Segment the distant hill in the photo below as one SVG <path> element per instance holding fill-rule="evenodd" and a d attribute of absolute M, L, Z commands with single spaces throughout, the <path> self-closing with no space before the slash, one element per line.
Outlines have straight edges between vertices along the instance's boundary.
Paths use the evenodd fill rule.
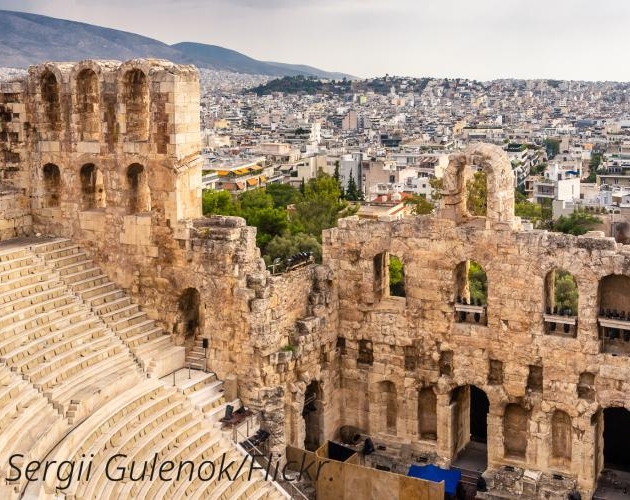
<path fill-rule="evenodd" d="M 23 68 L 45 61 L 76 61 L 86 59 L 109 59 L 126 60 L 137 57 L 150 57 L 167 59 L 179 63 L 195 64 L 199 67 L 252 74 L 259 74 L 273 76 L 296 75 L 301 74 L 323 78 L 341 78 L 348 75 L 327 72 L 308 66 L 258 61 L 235 51 L 217 46 L 188 42 L 181 43 L 170 46 L 157 40 L 128 32 L 34 14 L 12 11 L 0 10 L 0 67 L 14 67 Z"/>
<path fill-rule="evenodd" d="M 260 96 L 272 94 L 278 92 L 289 94 L 306 94 L 310 95 L 321 94 L 333 94 L 362 93 L 373 92 L 378 94 L 387 95 L 393 86 L 399 88 L 404 83 L 406 90 L 418 93 L 422 93 L 430 78 L 413 78 L 385 77 L 362 80 L 337 79 L 333 81 L 323 82 L 314 77 L 294 76 L 284 76 L 284 77 L 271 80 L 264 84 L 244 90 L 245 93 L 252 92 Z"/>
<path fill-rule="evenodd" d="M 320 78 L 340 79 L 344 77 L 353 78 L 347 74 L 324 71 L 310 66 L 261 61 L 254 59 L 235 51 L 218 46 L 191 42 L 183 42 L 170 46 L 178 50 L 189 60 L 198 66 L 227 71 L 274 76 L 294 76 L 298 75 L 313 76 Z"/>

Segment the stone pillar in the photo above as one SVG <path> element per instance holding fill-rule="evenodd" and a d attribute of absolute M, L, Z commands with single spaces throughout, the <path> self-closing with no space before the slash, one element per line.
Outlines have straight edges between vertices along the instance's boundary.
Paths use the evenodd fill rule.
<path fill-rule="evenodd" d="M 436 450 L 438 455 L 450 463 L 453 458 L 453 451 L 455 446 L 454 439 L 456 432 L 453 428 L 456 419 L 454 413 L 454 405 L 450 405 L 450 393 L 437 395 L 437 405 L 436 409 L 437 415 L 437 437 Z"/>

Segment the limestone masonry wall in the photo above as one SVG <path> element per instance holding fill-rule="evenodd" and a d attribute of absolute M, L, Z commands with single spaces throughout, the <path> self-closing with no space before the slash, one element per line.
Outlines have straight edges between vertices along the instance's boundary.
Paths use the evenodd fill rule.
<path fill-rule="evenodd" d="M 184 346 L 208 339 L 207 366 L 222 379 L 235 381 L 244 404 L 261 413 L 263 426 L 271 432 L 271 450 L 282 454 L 287 444 L 314 450 L 347 424 L 393 449 L 449 466 L 475 438 L 487 441 L 488 478 L 500 489 L 507 476 L 492 475 L 506 465 L 543 474 L 528 499 L 553 490 L 552 472 L 564 476 L 570 488 L 575 480 L 585 496 L 591 494 L 604 463 L 606 408 L 630 407 L 630 279 L 630 249 L 597 232 L 578 237 L 539 231 L 522 231 L 513 206 L 513 178 L 509 162 L 500 148 L 480 144 L 452 157 L 445 175 L 443 205 L 435 215 L 388 221 L 344 220 L 323 234 L 323 263 L 271 276 L 255 243 L 255 230 L 238 217 L 201 217 L 201 168 L 199 122 L 199 83 L 196 68 L 158 60 L 47 63 L 31 67 L 27 80 L 0 86 L 0 240 L 33 233 L 70 237 Z M 488 207 L 486 217 L 471 217 L 466 208 L 466 184 L 477 168 L 487 173 Z M 573 274 L 579 293 L 577 310 L 559 309 L 553 299 L 556 272 Z M 388 257 L 397 256 L 404 264 L 404 298 L 389 290 Z M 487 298 L 473 300 L 468 274 L 474 260 L 487 275 Z"/>

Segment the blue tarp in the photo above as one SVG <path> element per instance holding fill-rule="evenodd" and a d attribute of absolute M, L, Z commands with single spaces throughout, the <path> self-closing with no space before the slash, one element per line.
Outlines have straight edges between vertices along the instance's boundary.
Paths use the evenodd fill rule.
<path fill-rule="evenodd" d="M 461 473 L 459 470 L 447 469 L 443 469 L 432 464 L 429 464 L 424 466 L 412 465 L 408 471 L 408 476 L 427 480 L 440 483 L 439 482 L 444 481 L 445 485 L 445 493 L 453 495 L 455 494 L 457 485 L 461 478 Z"/>

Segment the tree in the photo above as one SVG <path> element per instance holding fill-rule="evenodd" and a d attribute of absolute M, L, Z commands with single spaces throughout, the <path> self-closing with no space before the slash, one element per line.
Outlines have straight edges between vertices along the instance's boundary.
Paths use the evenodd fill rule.
<path fill-rule="evenodd" d="M 339 218 L 351 215 L 358 210 L 348 206 L 348 203 L 340 199 L 340 187 L 333 177 L 320 172 L 317 177 L 309 180 L 304 187 L 304 199 L 295 205 L 295 211 L 292 217 L 292 221 L 301 226 L 304 232 L 311 234 L 321 241 L 321 233 L 323 229 L 335 227 Z"/>
<path fill-rule="evenodd" d="M 204 190 L 202 196 L 202 213 L 205 215 L 235 215 L 237 211 L 236 207 L 234 205 L 231 194 L 227 191 Z"/>
<path fill-rule="evenodd" d="M 571 309 L 573 314 L 577 314 L 578 306 L 578 291 L 575 279 L 571 274 L 565 271 L 556 271 L 554 283 L 555 295 L 555 304 L 559 310 L 565 309 Z"/>
<path fill-rule="evenodd" d="M 362 196 L 358 189 L 351 170 L 348 181 L 348 185 L 345 194 L 345 199 L 352 201 L 359 201 Z"/>
<path fill-rule="evenodd" d="M 442 198 L 443 194 L 442 195 L 443 189 L 443 178 L 433 177 L 429 179 L 429 183 L 432 189 L 431 197 L 434 202 L 436 202 Z"/>
<path fill-rule="evenodd" d="M 299 202 L 302 198 L 298 189 L 288 184 L 269 184 L 266 188 L 266 193 L 273 198 L 273 204 L 274 208 L 285 208 L 289 205 Z"/>
<path fill-rule="evenodd" d="M 389 280 L 390 296 L 396 296 L 403 297 L 405 296 L 404 283 L 404 267 L 402 262 L 397 256 L 389 256 Z"/>
<path fill-rule="evenodd" d="M 338 159 L 336 162 L 335 160 L 335 167 L 333 175 L 333 178 L 340 184 L 341 184 L 340 179 L 340 163 Z"/>
<path fill-rule="evenodd" d="M 412 214 L 417 215 L 422 215 L 431 214 L 434 209 L 434 205 L 423 195 L 415 194 L 405 199 L 405 205 L 412 206 Z"/>
<path fill-rule="evenodd" d="M 321 245 L 315 236 L 305 233 L 287 234 L 273 237 L 267 245 L 264 258 L 268 266 L 277 258 L 285 259 L 300 252 L 312 252 L 313 256 L 317 262 L 321 262 L 321 256 L 322 252 Z"/>
<path fill-rule="evenodd" d="M 485 272 L 481 266 L 474 261 L 470 261 L 468 277 L 470 297 L 471 302 L 480 302 L 483 304 L 487 304 L 487 277 Z"/>
<path fill-rule="evenodd" d="M 597 179 L 597 172 L 603 160 L 603 155 L 600 153 L 594 153 L 591 155 L 591 159 L 589 163 L 589 174 L 584 180 L 584 182 L 595 183 Z"/>
<path fill-rule="evenodd" d="M 476 171 L 473 178 L 467 182 L 467 209 L 471 215 L 480 216 L 486 216 L 487 212 L 487 181 L 486 174 L 481 171 Z"/>
<path fill-rule="evenodd" d="M 556 139 L 548 138 L 545 141 L 545 147 L 548 159 L 550 160 L 554 158 L 560 151 L 560 141 Z"/>
<path fill-rule="evenodd" d="M 542 219 L 542 205 L 525 200 L 515 203 L 515 215 L 525 219 L 529 220 L 534 223 Z"/>
<path fill-rule="evenodd" d="M 286 210 L 282 209 L 278 209 L 271 207 L 264 207 L 266 208 L 249 209 L 241 213 L 246 220 L 248 225 L 257 227 L 256 241 L 263 254 L 266 250 L 266 246 L 273 237 L 284 234 L 289 229 L 289 223 Z"/>
<path fill-rule="evenodd" d="M 241 212 L 266 208 L 272 208 L 274 205 L 274 198 L 263 189 L 255 189 L 250 191 L 246 191 L 241 194 L 238 199 L 239 205 Z"/>
<path fill-rule="evenodd" d="M 593 229 L 594 227 L 602 222 L 601 218 L 595 216 L 582 210 L 578 210 L 570 214 L 568 217 L 562 216 L 553 224 L 553 230 L 559 232 L 575 235 L 581 235 Z"/>

